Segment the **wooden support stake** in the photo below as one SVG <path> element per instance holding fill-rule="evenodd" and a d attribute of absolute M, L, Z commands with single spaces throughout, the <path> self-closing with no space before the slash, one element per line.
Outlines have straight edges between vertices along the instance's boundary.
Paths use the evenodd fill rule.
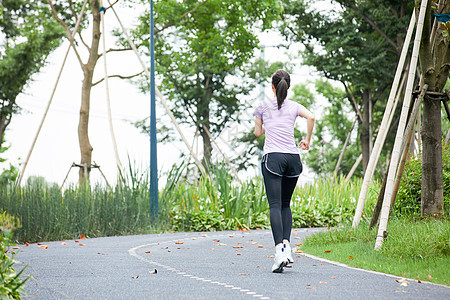
<path fill-rule="evenodd" d="M 398 92 L 400 79 L 405 62 L 410 42 L 415 24 L 415 14 L 412 14 L 406 37 L 403 46 L 402 52 L 399 61 L 394 79 L 389 96 L 386 108 L 386 112 L 383 117 L 379 132 L 378 133 L 366 170 L 358 201 L 352 226 L 355 227 L 359 224 L 364 206 L 369 185 L 372 179 L 376 164 L 380 155 L 382 146 L 385 140 L 390 123 L 388 123 L 389 120 L 394 113 L 393 107 L 394 101 Z"/>
<path fill-rule="evenodd" d="M 358 117 L 356 117 L 350 129 L 339 157 L 334 172 L 335 178 L 336 178 L 338 170 L 339 170 L 344 154 L 345 151 L 351 136 L 351 134 L 358 119 Z"/>
<path fill-rule="evenodd" d="M 416 68 L 418 61 L 418 55 L 420 46 L 428 0 L 422 0 L 420 10 L 412 55 L 411 58 L 411 64 L 409 70 L 408 79 L 403 104 L 402 111 L 398 127 L 391 159 L 385 193 L 381 213 L 379 226 L 374 249 L 379 250 L 382 245 L 387 227 L 391 201 L 394 187 L 394 181 L 397 171 L 401 147 L 405 132 L 406 120 L 412 96 Z"/>

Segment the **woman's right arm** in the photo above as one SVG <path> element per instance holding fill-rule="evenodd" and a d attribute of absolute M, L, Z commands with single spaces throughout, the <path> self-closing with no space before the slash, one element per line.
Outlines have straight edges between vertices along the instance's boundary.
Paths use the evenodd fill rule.
<path fill-rule="evenodd" d="M 310 143 L 313 129 L 314 128 L 315 118 L 313 114 L 310 111 L 303 107 L 299 112 L 299 116 L 307 119 L 307 133 L 306 138 L 299 143 L 300 147 L 304 150 L 309 150 Z"/>
<path fill-rule="evenodd" d="M 265 133 L 265 130 L 263 126 L 263 122 L 261 118 L 255 117 L 255 128 L 254 132 L 255 136 L 259 138 L 261 136 Z"/>

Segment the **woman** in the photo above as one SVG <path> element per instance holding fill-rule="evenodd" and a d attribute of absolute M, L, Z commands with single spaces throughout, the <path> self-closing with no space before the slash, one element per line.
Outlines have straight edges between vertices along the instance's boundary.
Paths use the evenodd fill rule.
<path fill-rule="evenodd" d="M 293 262 L 290 244 L 290 238 L 292 226 L 292 216 L 290 208 L 290 201 L 299 176 L 302 171 L 302 165 L 294 137 L 294 127 L 296 119 L 299 116 L 307 119 L 307 137 L 298 144 L 304 151 L 309 149 L 315 118 L 313 114 L 300 104 L 286 99 L 288 90 L 290 86 L 290 76 L 285 70 L 278 70 L 272 77 L 272 89 L 274 93 L 273 100 L 261 103 L 254 111 L 255 121 L 255 136 L 259 137 L 265 133 L 264 153 L 261 165 L 267 197 L 269 202 L 271 227 L 275 244 L 275 261 L 271 271 L 281 273 L 286 265 Z"/>

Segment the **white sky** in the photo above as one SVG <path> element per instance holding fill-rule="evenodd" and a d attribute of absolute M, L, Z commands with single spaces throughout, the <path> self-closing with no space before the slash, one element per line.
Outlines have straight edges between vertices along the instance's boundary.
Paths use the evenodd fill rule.
<path fill-rule="evenodd" d="M 81 89 L 82 73 L 75 55 L 71 50 L 43 127 L 28 163 L 22 183 L 30 176 L 44 176 L 48 182 L 62 183 L 73 162 L 79 163 L 80 159 L 77 130 L 81 97 Z M 67 41 L 48 57 L 48 64 L 34 79 L 24 93 L 18 97 L 17 103 L 24 110 L 21 114 L 15 115 L 6 132 L 6 142 L 11 146 L 4 156 L 9 159 L 7 163 L 0 164 L 2 168 L 7 167 L 10 162 L 17 166 L 19 162 L 24 162 L 43 116 L 68 46 Z M 113 78 L 109 82 L 110 89 L 113 124 L 122 165 L 128 165 L 128 156 L 137 170 L 146 170 L 149 166 L 149 138 L 127 122 L 141 120 L 149 115 L 150 107 L 150 97 L 141 93 L 135 86 L 124 80 Z M 99 165 L 110 183 L 115 184 L 117 175 L 116 164 L 108 122 L 105 85 L 102 83 L 92 88 L 89 133 L 90 142 L 93 147 L 92 161 Z M 108 54 L 108 73 L 126 75 L 137 73 L 142 69 L 133 52 Z M 187 149 L 181 141 L 170 144 L 158 144 L 158 167 L 161 174 L 168 171 L 172 164 L 178 162 L 181 151 L 187 154 Z M 222 149 L 234 156 L 233 151 L 223 141 L 230 140 L 236 130 L 248 130 L 248 126 L 230 124 L 229 129 L 225 130 L 218 142 Z M 292 85 L 302 83 L 311 78 L 307 67 L 300 67 L 298 60 L 295 64 L 296 69 L 291 76 Z M 290 59 L 276 48 L 268 47 L 265 53 L 265 58 L 272 61 Z M 265 33 L 260 36 L 262 45 L 274 45 L 282 42 L 281 38 L 273 33 Z M 130 27 L 134 15 L 131 10 L 117 9 L 119 16 L 126 27 Z M 106 14 L 106 32 L 119 26 L 111 12 Z M 104 76 L 103 61 L 101 58 L 97 65 L 94 82 Z M 78 168 L 72 168 L 66 183 L 76 183 L 78 179 Z M 92 170 L 91 177 L 93 182 L 104 182 L 98 170 Z M 157 102 L 157 114 L 164 120 L 169 120 L 162 106 Z M 192 142 L 195 128 L 183 128 L 188 140 Z M 305 171 L 299 181 L 311 181 L 313 175 Z M 258 174 L 258 169 L 253 169 L 239 175 L 244 177 Z M 298 55 L 298 47 L 293 47 L 289 51 L 291 55 Z M 114 45 L 111 37 L 107 36 L 109 48 Z M 266 95 L 271 95 L 271 90 L 268 84 L 265 88 Z M 301 128 L 305 128 L 306 122 L 298 121 Z M 221 159 L 217 149 L 213 157 Z M 252 131 L 253 123 L 247 122 Z M 259 91 L 257 90 L 254 98 L 258 98 Z M 86 31 L 85 40 L 90 32 Z"/>

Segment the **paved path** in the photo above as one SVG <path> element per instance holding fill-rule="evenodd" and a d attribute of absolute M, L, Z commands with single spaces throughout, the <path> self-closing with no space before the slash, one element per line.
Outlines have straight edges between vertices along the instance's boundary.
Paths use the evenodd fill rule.
<path fill-rule="evenodd" d="M 21 245 L 16 259 L 21 262 L 15 265 L 17 269 L 28 263 L 26 273 L 33 275 L 27 282 L 25 299 L 214 299 L 450 299 L 450 288 L 442 286 L 412 281 L 405 288 L 395 281 L 400 278 L 339 266 L 297 254 L 292 268 L 286 268 L 283 274 L 270 273 L 274 248 L 271 233 L 267 230 L 256 230 L 249 232 L 182 233 L 99 238 L 74 241 L 50 242 L 43 245 L 31 244 L 27 246 Z M 320 229 L 298 229 L 293 232 L 293 244 L 300 243 L 302 238 Z"/>

